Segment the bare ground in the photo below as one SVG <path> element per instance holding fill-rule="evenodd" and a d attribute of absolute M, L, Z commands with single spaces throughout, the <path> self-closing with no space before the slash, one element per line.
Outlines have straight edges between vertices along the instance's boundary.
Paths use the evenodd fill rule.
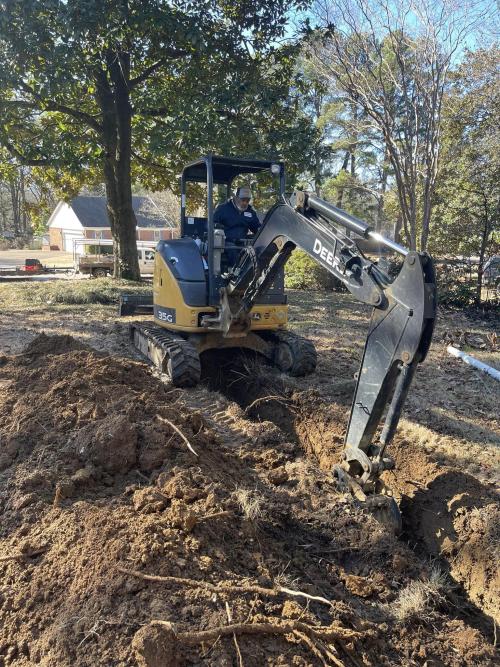
<path fill-rule="evenodd" d="M 0 416 L 0 569 L 0 665 L 317 665 L 447 665 L 495 665 L 495 617 L 498 622 L 498 502 L 494 487 L 498 480 L 498 387 L 494 381 L 447 357 L 445 347 L 451 341 L 470 347 L 484 362 L 498 363 L 494 323 L 443 313 L 429 358 L 418 372 L 393 451 L 399 467 L 387 477 L 401 504 L 406 530 L 398 540 L 334 486 L 329 470 L 340 449 L 366 324 L 366 313 L 341 294 L 291 294 L 293 328 L 314 339 L 321 359 L 315 376 L 291 381 L 251 359 L 234 359 L 224 368 L 216 357 L 204 359 L 206 385 L 190 391 L 174 390 L 154 376 L 129 345 L 126 321 L 117 319 L 113 306 L 5 306 L 0 317 Z M 190 452 L 175 427 L 188 439 L 198 456 Z M 144 575 L 171 577 L 166 581 L 150 581 Z"/>

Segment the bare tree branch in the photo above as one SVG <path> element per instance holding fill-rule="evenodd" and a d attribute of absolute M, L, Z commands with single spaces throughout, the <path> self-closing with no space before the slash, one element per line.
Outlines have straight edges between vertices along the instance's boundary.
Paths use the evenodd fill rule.
<path fill-rule="evenodd" d="M 396 182 L 404 229 L 412 249 L 425 248 L 428 240 L 439 160 L 442 101 L 446 89 L 450 65 L 465 36 L 483 19 L 487 9 L 481 3 L 459 6 L 447 0 L 414 0 L 410 3 L 400 0 L 318 0 L 314 6 L 315 15 L 324 30 L 323 38 L 316 38 L 311 41 L 309 56 L 324 80 L 340 90 L 372 120 L 372 126 L 383 140 Z"/>

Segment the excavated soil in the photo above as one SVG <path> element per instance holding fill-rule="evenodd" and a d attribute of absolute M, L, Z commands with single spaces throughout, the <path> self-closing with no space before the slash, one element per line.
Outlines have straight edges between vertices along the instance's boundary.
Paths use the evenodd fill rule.
<path fill-rule="evenodd" d="M 340 451 L 348 407 L 340 390 L 338 403 L 325 407 L 320 394 L 305 390 L 250 360 L 222 370 L 216 359 L 205 359 L 204 372 L 209 387 L 180 392 L 154 377 L 145 363 L 97 352 L 69 337 L 40 335 L 20 354 L 0 357 L 0 665 L 87 666 L 260 665 L 295 666 L 486 666 L 495 664 L 492 617 L 499 612 L 495 560 L 498 556 L 498 505 L 494 493 L 471 476 L 433 461 L 413 443 L 400 437 L 394 445 L 399 475 L 387 474 L 404 512 L 405 533 L 398 539 L 334 485 L 329 469 Z M 439 590 L 429 587 L 420 608 L 407 594 L 433 579 L 437 565 L 440 569 Z M 236 634 L 224 632 L 231 619 Z"/>
<path fill-rule="evenodd" d="M 468 598 L 496 622 L 500 624 L 500 509 L 498 494 L 471 475 L 431 459 L 419 445 L 397 434 L 390 448 L 395 462 L 395 471 L 386 472 L 383 479 L 394 493 L 403 515 L 405 538 L 418 543 L 421 553 L 440 558 L 455 581 L 462 586 Z M 244 355 L 223 364 L 221 358 L 217 359 L 218 374 L 214 374 L 210 364 L 210 376 L 213 387 L 223 391 L 245 408 L 248 416 L 257 419 L 268 419 L 285 431 L 324 471 L 331 471 L 333 465 L 340 462 L 349 410 L 341 402 L 324 404 L 319 393 L 313 390 L 307 392 L 288 389 L 286 379 L 264 369 L 257 359 Z"/>

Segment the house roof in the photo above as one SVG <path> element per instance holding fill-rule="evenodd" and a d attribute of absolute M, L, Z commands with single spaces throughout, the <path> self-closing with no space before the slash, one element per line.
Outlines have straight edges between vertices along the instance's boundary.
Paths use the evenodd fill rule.
<path fill-rule="evenodd" d="M 77 196 L 69 203 L 84 228 L 109 228 L 110 225 L 107 213 L 106 202 L 106 198 L 98 196 Z M 149 197 L 133 196 L 132 201 L 133 208 L 137 219 L 137 226 L 141 228 L 170 228 L 174 227 L 173 223 L 167 219 Z"/>

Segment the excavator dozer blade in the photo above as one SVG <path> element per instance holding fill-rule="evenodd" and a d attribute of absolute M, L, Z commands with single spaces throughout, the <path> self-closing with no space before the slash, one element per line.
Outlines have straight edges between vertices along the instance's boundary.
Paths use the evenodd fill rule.
<path fill-rule="evenodd" d="M 129 316 L 137 313 L 140 314 L 153 314 L 153 293 L 148 294 L 125 294 L 120 297 L 119 308 L 118 312 L 119 316 Z"/>

